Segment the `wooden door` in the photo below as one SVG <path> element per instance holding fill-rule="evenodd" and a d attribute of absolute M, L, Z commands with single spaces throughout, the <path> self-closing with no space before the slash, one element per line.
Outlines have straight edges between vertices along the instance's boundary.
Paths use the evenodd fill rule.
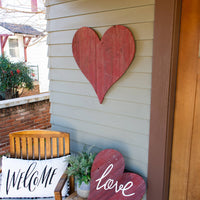
<path fill-rule="evenodd" d="M 176 96 L 174 130 L 173 140 L 172 157 L 169 200 L 200 200 L 200 54 L 200 14 L 200 0 L 182 0 L 182 6 L 181 29 L 180 34 L 179 59 L 177 77 L 177 81 Z"/>

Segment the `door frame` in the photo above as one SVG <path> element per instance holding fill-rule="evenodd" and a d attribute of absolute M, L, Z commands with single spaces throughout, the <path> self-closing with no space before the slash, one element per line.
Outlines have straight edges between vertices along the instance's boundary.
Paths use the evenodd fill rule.
<path fill-rule="evenodd" d="M 150 128 L 149 149 L 148 174 L 147 189 L 147 200 L 168 200 L 169 192 L 170 175 L 171 157 L 172 150 L 173 128 L 175 104 L 176 84 L 176 80 L 178 61 L 179 34 L 180 30 L 181 8 L 182 0 L 155 0 L 155 12 L 154 31 L 153 52 L 152 75 L 151 104 Z"/>

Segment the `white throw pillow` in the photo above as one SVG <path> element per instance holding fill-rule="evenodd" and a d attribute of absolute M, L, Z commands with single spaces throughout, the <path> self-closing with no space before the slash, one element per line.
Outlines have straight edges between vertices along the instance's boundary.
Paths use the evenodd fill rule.
<path fill-rule="evenodd" d="M 2 157 L 2 179 L 0 197 L 3 198 L 9 198 L 13 197 L 18 198 L 25 197 L 23 198 L 44 197 L 54 197 L 54 190 L 59 180 L 66 169 L 68 164 L 67 159 L 68 156 L 63 156 L 63 157 L 44 160 L 27 160 L 12 158 Z M 63 189 L 63 196 L 67 196 L 68 190 L 67 183 Z"/>

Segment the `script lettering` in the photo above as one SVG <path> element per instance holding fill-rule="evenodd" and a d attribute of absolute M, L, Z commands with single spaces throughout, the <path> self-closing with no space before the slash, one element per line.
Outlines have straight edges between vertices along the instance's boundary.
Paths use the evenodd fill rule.
<path fill-rule="evenodd" d="M 22 180 L 24 173 L 25 172 L 22 172 L 19 178 L 19 180 L 17 186 L 17 190 L 19 190 L 21 188 L 20 185 L 22 183 L 21 179 Z"/>
<path fill-rule="evenodd" d="M 16 178 L 15 175 L 17 173 L 14 172 L 11 178 L 11 180 L 9 180 L 10 176 L 10 170 L 8 170 L 8 173 L 6 183 L 6 193 L 7 195 L 11 186 L 12 183 L 12 187 L 16 187 L 15 186 L 17 182 L 18 176 L 19 178 L 20 170 L 19 170 Z"/>
<path fill-rule="evenodd" d="M 110 164 L 106 169 L 100 178 L 95 181 L 98 182 L 96 189 L 97 190 L 101 190 L 99 189 L 104 188 L 104 190 L 110 190 L 115 188 L 115 193 L 119 193 L 117 192 L 122 191 L 122 195 L 126 197 L 131 196 L 136 194 L 134 193 L 128 194 L 124 193 L 129 190 L 133 185 L 133 183 L 134 182 L 130 181 L 124 185 L 122 184 L 121 183 L 118 188 L 118 180 L 117 182 L 116 180 L 115 184 L 113 179 L 108 179 L 105 183 L 101 185 L 102 180 L 109 175 L 109 174 L 112 170 L 113 168 L 113 164 Z"/>
<path fill-rule="evenodd" d="M 42 185 L 46 188 L 47 186 L 52 184 L 53 177 L 56 175 L 57 169 L 58 168 L 53 169 L 52 167 L 48 168 L 47 164 L 42 171 L 43 172 L 40 172 L 36 170 L 37 164 L 38 163 L 35 162 L 31 163 L 27 170 L 22 172 L 20 168 L 16 173 L 15 170 L 12 174 L 9 168 L 7 175 L 6 188 L 6 194 L 8 194 L 10 189 L 13 188 L 17 189 L 15 190 L 19 190 L 22 188 L 27 188 L 28 191 L 32 192 L 38 187 L 41 185 Z"/>

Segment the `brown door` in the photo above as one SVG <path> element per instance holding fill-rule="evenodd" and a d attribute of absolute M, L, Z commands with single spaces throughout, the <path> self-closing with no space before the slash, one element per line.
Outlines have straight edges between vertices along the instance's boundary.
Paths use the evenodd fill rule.
<path fill-rule="evenodd" d="M 170 200 L 200 200 L 200 54 L 200 4 L 200 0 L 182 0 L 182 6 L 181 29 L 180 35 L 179 56 L 178 70 L 177 77 L 176 100 L 175 113 L 174 130 L 172 154 L 171 174 L 170 183 Z"/>

